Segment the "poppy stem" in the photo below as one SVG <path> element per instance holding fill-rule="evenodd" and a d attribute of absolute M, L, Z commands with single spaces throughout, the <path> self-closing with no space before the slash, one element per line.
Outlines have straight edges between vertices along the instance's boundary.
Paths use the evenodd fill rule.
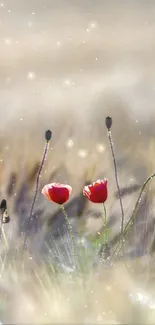
<path fill-rule="evenodd" d="M 73 251 L 73 253 L 74 263 L 76 267 L 76 248 L 75 239 L 73 233 L 71 224 L 68 216 L 63 205 L 61 205 L 62 212 L 65 218 L 65 219 L 69 233 L 72 243 Z"/>
<path fill-rule="evenodd" d="M 139 205 L 141 201 L 142 196 L 145 189 L 145 188 L 150 181 L 155 177 L 155 173 L 154 173 L 149 177 L 148 177 L 146 181 L 143 184 L 140 190 L 139 196 L 138 197 L 134 208 L 131 216 L 124 229 L 124 231 L 120 238 L 120 240 L 118 244 L 115 249 L 113 254 L 112 257 L 117 253 L 117 256 L 121 248 L 122 241 L 126 239 L 131 229 L 134 222 Z"/>
<path fill-rule="evenodd" d="M 28 236 L 29 230 L 29 226 L 31 219 L 33 215 L 33 211 L 37 196 L 39 188 L 39 183 L 41 174 L 46 158 L 49 147 L 49 142 L 48 139 L 45 145 L 44 150 L 44 151 L 41 163 L 37 174 L 36 185 L 35 191 L 32 203 L 30 212 L 29 217 L 27 223 L 27 227 L 24 240 L 22 254 L 23 255 L 25 249 L 26 241 Z"/>
<path fill-rule="evenodd" d="M 111 131 L 112 130 L 108 129 L 108 136 L 111 150 L 112 154 L 113 162 L 114 166 L 115 176 L 116 184 L 118 192 L 120 204 L 122 217 L 121 224 L 121 235 L 123 235 L 124 225 L 124 211 L 123 204 L 121 196 L 121 193 L 119 185 L 118 176 L 117 165 L 115 157 L 114 147 L 112 137 Z"/>
<path fill-rule="evenodd" d="M 103 204 L 104 210 L 104 230 L 105 234 L 104 237 L 104 246 L 106 247 L 108 242 L 108 238 L 107 225 L 107 213 L 105 204 Z"/>

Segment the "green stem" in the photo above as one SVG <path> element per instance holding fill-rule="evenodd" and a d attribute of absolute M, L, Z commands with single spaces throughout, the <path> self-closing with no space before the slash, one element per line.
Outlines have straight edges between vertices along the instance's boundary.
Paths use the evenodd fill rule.
<path fill-rule="evenodd" d="M 154 173 L 149 177 L 147 179 L 142 186 L 137 200 L 132 214 L 131 217 L 127 223 L 124 229 L 123 233 L 120 237 L 120 239 L 118 245 L 117 245 L 115 250 L 111 258 L 112 259 L 114 255 L 120 251 L 123 241 L 126 239 L 131 229 L 136 216 L 137 211 L 145 188 L 150 181 L 155 177 L 155 173 Z"/>
<path fill-rule="evenodd" d="M 104 230 L 105 234 L 104 239 L 104 246 L 106 249 L 107 242 L 108 244 L 108 240 L 107 225 L 107 213 L 105 204 L 103 204 L 104 210 Z"/>
<path fill-rule="evenodd" d="M 69 233 L 72 243 L 73 251 L 73 253 L 74 263 L 76 267 L 76 254 L 77 256 L 76 252 L 76 248 L 75 239 L 73 233 L 71 224 L 68 216 L 63 205 L 61 205 L 62 212 L 65 218 L 65 219 Z"/>

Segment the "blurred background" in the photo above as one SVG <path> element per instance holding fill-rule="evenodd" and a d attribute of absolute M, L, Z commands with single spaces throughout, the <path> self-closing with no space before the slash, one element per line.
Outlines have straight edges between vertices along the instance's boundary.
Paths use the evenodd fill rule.
<path fill-rule="evenodd" d="M 113 169 L 113 165 L 105 125 L 105 116 L 110 115 L 113 119 L 112 135 L 114 143 L 121 188 L 137 184 L 136 190 L 130 191 L 130 195 L 125 197 L 124 201 L 125 209 L 130 214 L 135 201 L 135 193 L 147 176 L 154 172 L 155 148 L 154 140 L 155 130 L 154 126 L 155 118 L 155 77 L 154 73 L 155 65 L 155 41 L 154 37 L 155 27 L 155 1 L 93 1 L 87 0 L 83 1 L 23 0 L 6 0 L 0 3 L 0 169 L 1 195 L 11 200 L 6 189 L 12 173 L 18 173 L 17 181 L 18 187 L 14 190 L 12 198 L 13 205 L 22 179 L 28 177 L 29 173 L 40 161 L 44 143 L 44 132 L 47 128 L 52 130 L 53 136 L 46 165 L 43 172 L 41 185 L 53 180 L 70 183 L 73 188 L 73 198 L 79 193 L 85 181 L 92 181 L 105 176 L 109 179 L 109 194 L 108 207 L 110 212 L 116 216 L 120 212 L 119 203 L 115 196 L 116 188 Z M 149 188 L 154 198 L 154 189 L 153 185 Z M 51 204 L 46 202 L 46 206 L 51 210 Z M 32 186 L 31 182 L 30 190 L 32 198 Z M 53 211 L 58 208 L 53 205 Z M 40 202 L 44 201 L 41 195 Z"/>

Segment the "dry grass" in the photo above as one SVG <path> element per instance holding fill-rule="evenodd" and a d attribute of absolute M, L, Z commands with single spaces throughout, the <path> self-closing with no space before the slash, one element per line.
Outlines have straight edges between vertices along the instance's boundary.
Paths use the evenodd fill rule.
<path fill-rule="evenodd" d="M 12 266 L 9 271 L 1 272 L 1 279 L 0 283 L 1 289 L 1 318 L 4 323 L 11 323 L 22 324 L 26 323 L 39 324 L 84 324 L 88 323 L 93 324 L 121 324 L 125 323 L 138 324 L 142 322 L 146 324 L 153 324 L 155 317 L 155 303 L 154 286 L 147 285 L 144 280 L 144 273 L 141 277 L 137 274 L 139 262 L 135 263 L 130 264 L 130 270 L 135 269 L 131 276 L 124 263 L 120 263 L 112 269 L 106 269 L 102 266 L 97 270 L 88 274 L 83 274 L 76 278 L 71 274 L 54 274 L 51 265 L 48 269 L 42 264 L 39 268 L 30 260 L 24 273 L 20 264 L 16 263 L 15 267 Z"/>

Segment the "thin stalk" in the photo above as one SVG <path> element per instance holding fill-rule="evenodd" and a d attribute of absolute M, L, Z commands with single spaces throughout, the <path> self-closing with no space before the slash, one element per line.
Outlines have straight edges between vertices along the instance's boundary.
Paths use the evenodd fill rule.
<path fill-rule="evenodd" d="M 124 229 L 123 233 L 120 237 L 120 239 L 118 245 L 117 245 L 111 258 L 112 259 L 114 255 L 120 251 L 123 239 L 126 239 L 128 235 L 130 230 L 131 230 L 133 223 L 135 219 L 138 208 L 141 201 L 142 196 L 145 189 L 148 183 L 155 177 L 155 173 L 154 173 L 149 177 L 147 179 L 142 186 L 138 197 L 134 208 L 131 216 Z"/>
<path fill-rule="evenodd" d="M 29 227 L 30 222 L 33 215 L 34 206 L 36 201 L 37 195 L 38 193 L 41 173 L 44 165 L 49 147 L 49 141 L 47 141 L 45 145 L 42 159 L 39 169 L 37 174 L 36 185 L 35 191 L 32 203 L 29 216 L 27 223 L 27 228 L 24 241 L 22 255 L 23 255 L 25 248 L 27 237 L 28 237 Z"/>
<path fill-rule="evenodd" d="M 68 216 L 63 205 L 61 205 L 61 209 L 63 214 L 64 215 L 67 226 L 69 233 L 72 243 L 72 246 L 73 256 L 75 267 L 76 265 L 76 256 L 77 258 L 76 249 L 76 245 L 74 235 L 73 233 L 71 224 Z"/>
<path fill-rule="evenodd" d="M 108 129 L 108 136 L 111 150 L 112 154 L 113 161 L 114 167 L 115 176 L 116 184 L 118 192 L 120 204 L 122 217 L 121 222 L 121 235 L 123 235 L 124 225 L 124 211 L 123 204 L 122 200 L 121 195 L 119 184 L 118 177 L 117 165 L 115 157 L 114 147 L 112 137 L 111 131 L 112 130 Z"/>

